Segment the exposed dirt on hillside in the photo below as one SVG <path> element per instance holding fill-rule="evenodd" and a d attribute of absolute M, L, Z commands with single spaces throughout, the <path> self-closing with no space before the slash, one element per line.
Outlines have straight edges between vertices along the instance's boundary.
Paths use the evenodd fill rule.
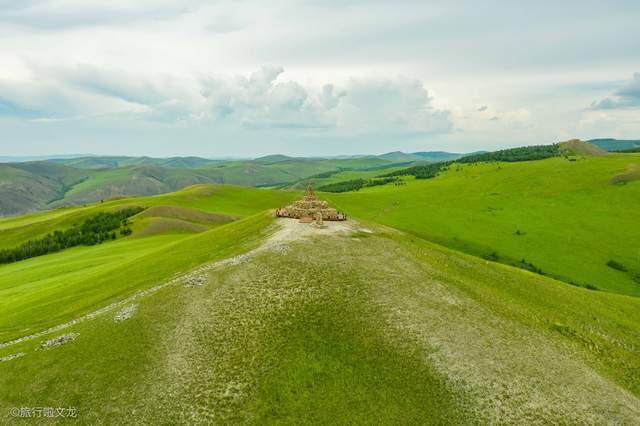
<path fill-rule="evenodd" d="M 599 157 L 608 155 L 608 153 L 602 149 L 595 145 L 578 139 L 568 140 L 570 141 L 561 142 L 560 145 L 561 150 L 569 154 L 576 155 L 593 156 L 597 156 Z"/>

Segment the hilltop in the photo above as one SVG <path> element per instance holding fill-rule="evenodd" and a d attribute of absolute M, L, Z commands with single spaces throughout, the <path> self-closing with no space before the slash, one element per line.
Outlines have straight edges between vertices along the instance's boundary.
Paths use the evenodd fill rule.
<path fill-rule="evenodd" d="M 276 222 L 262 212 L 191 236 L 141 236 L 25 261 L 29 265 L 0 265 L 0 298 L 5 314 L 1 322 L 0 407 L 4 409 L 36 399 L 46 406 L 74 406 L 83 420 L 108 418 L 115 422 L 241 422 L 257 424 L 287 421 L 365 422 L 373 417 L 385 423 L 423 422 L 462 423 L 466 421 L 519 423 L 532 421 L 590 423 L 615 422 L 632 423 L 640 416 L 638 361 L 632 349 L 637 343 L 640 306 L 636 298 L 594 292 L 448 250 L 411 235 L 371 223 L 332 224 L 320 231 L 294 221 Z M 236 196 L 210 197 L 207 211 L 238 212 L 229 201 L 241 201 L 243 189 Z M 69 309 L 63 311 L 37 301 L 56 300 L 65 295 Z M 184 200 L 208 200 L 202 195 L 175 194 Z M 261 205 L 261 192 L 270 196 L 278 191 L 257 191 L 252 197 Z M 109 257 L 107 268 L 95 261 Z"/>
<path fill-rule="evenodd" d="M 591 143 L 582 141 L 578 139 L 574 139 L 569 141 L 561 142 L 559 145 L 562 152 L 568 155 L 575 155 L 598 156 L 606 156 L 608 152 Z"/>

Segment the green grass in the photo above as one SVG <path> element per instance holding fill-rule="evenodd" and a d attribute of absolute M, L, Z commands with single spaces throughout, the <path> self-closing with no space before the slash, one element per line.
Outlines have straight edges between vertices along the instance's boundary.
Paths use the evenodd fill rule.
<path fill-rule="evenodd" d="M 143 196 L 169 193 L 192 185 L 220 183 L 256 187 L 274 187 L 296 182 L 309 176 L 342 168 L 366 168 L 392 164 L 380 158 L 330 159 L 298 158 L 266 164 L 259 161 L 219 161 L 190 158 L 156 159 L 145 157 L 93 157 L 78 159 L 10 164 L 0 164 L 0 215 L 14 215 L 36 210 L 55 208 L 60 206 L 88 204 L 120 197 Z"/>
<path fill-rule="evenodd" d="M 204 233 L 184 238 L 179 235 L 159 236 L 137 239 L 130 238 L 91 247 L 78 247 L 58 253 L 31 259 L 0 267 L 0 310 L 3 314 L 0 318 L 0 341 L 6 341 L 25 334 L 29 334 L 66 321 L 126 296 L 139 289 L 151 286 L 177 272 L 184 271 L 206 261 L 214 254 L 224 255 L 243 250 L 268 222 L 267 216 L 262 215 L 225 225 Z"/>
<path fill-rule="evenodd" d="M 308 181 L 310 181 L 315 188 L 330 184 L 357 179 L 369 179 L 384 174 L 403 169 L 405 167 L 389 167 L 389 168 L 370 170 L 352 170 L 339 172 L 327 177 L 320 177 L 322 178 L 314 177 L 309 179 L 305 179 L 287 186 L 287 188 L 292 188 L 301 190 L 305 189 Z"/>
<path fill-rule="evenodd" d="M 177 192 L 155 196 L 121 199 L 80 207 L 64 208 L 17 217 L 0 219 L 0 248 L 12 248 L 27 240 L 40 237 L 54 230 L 67 228 L 76 223 L 80 223 L 89 216 L 102 211 L 107 211 L 124 206 L 133 205 L 145 207 L 160 206 L 174 206 L 201 211 L 241 217 L 255 214 L 266 209 L 272 209 L 286 204 L 298 196 L 298 192 L 289 192 L 237 187 L 226 185 L 196 185 Z"/>
<path fill-rule="evenodd" d="M 485 424 L 500 423 L 635 424 L 640 416 L 640 300 L 633 274 L 639 272 L 637 212 L 640 206 L 640 182 L 609 184 L 610 178 L 624 172 L 640 155 L 624 154 L 597 158 L 456 166 L 432 180 L 407 180 L 407 186 L 372 187 L 353 193 L 320 195 L 362 222 L 350 233 L 283 242 L 240 263 L 209 272 L 203 287 L 170 286 L 135 301 L 137 310 L 132 319 L 117 324 L 113 311 L 50 335 L 0 348 L 0 357 L 24 351 L 24 357 L 0 363 L 0 424 L 12 406 L 76 406 L 81 423 L 156 423 L 167 424 L 218 423 L 279 424 L 324 423 L 351 424 Z M 126 205 L 159 206 L 157 214 L 135 219 L 133 236 L 91 247 L 80 247 L 0 267 L 0 343 L 74 319 L 208 262 L 237 255 L 261 244 L 271 234 L 272 209 L 299 197 L 301 193 L 201 184 L 172 194 L 121 200 L 0 220 L 0 245 L 68 226 L 93 213 Z M 67 332 L 80 333 L 75 341 L 54 349 L 39 350 L 40 342 Z M 480 258 L 494 253 L 499 262 L 519 264 L 522 258 L 550 275 L 545 276 Z M 169 234 L 142 235 L 146 225 L 162 219 L 175 228 Z M 548 277 L 598 286 L 599 292 Z M 197 226 L 197 234 L 188 234 L 189 226 Z M 222 225 L 231 215 L 240 219 Z"/>
<path fill-rule="evenodd" d="M 135 317 L 122 323 L 113 322 L 113 313 L 72 327 L 78 340 L 53 350 L 35 350 L 43 338 L 0 350 L 0 356 L 23 350 L 26 356 L 0 364 L 0 410 L 29 405 L 77 407 L 81 423 L 235 423 L 268 424 L 332 423 L 345 424 L 382 423 L 451 424 L 474 423 L 633 423 L 640 414 L 640 360 L 636 355 L 640 325 L 640 302 L 635 298 L 581 289 L 523 271 L 474 258 L 371 224 L 372 234 L 357 234 L 293 242 L 286 253 L 266 251 L 245 263 L 212 272 L 207 285 L 198 288 L 168 287 L 140 301 Z M 234 244 L 218 245 L 220 231 L 235 223 L 175 244 L 200 248 L 205 241 L 210 258 L 221 257 Z M 256 216 L 241 229 L 248 234 L 270 221 L 265 216 Z"/>
<path fill-rule="evenodd" d="M 640 284 L 632 275 L 640 273 L 640 229 L 637 225 L 637 213 L 640 209 L 640 182 L 634 181 L 623 184 L 610 184 L 609 179 L 627 170 L 629 163 L 640 163 L 640 156 L 633 154 L 618 154 L 600 158 L 591 157 L 572 162 L 560 158 L 520 163 L 485 163 L 474 165 L 455 165 L 435 179 L 421 180 L 407 180 L 408 185 L 398 187 L 391 185 L 369 188 L 353 193 L 322 195 L 335 206 L 355 217 L 364 218 L 395 227 L 444 245 L 482 257 L 489 257 L 508 264 L 520 264 L 523 259 L 549 275 L 584 286 L 594 286 L 602 290 L 640 296 Z M 626 273 L 609 268 L 605 264 L 612 259 L 626 266 L 630 272 Z"/>

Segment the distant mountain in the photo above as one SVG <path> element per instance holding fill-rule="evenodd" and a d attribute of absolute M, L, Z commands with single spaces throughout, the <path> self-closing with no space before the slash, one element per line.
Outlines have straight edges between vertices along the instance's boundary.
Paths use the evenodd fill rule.
<path fill-rule="evenodd" d="M 85 171 L 48 162 L 22 162 L 20 163 L 0 164 L 0 216 L 18 214 L 47 208 L 50 203 L 63 198 L 67 190 L 74 185 L 80 183 L 88 177 Z"/>
<path fill-rule="evenodd" d="M 438 162 L 454 160 L 462 157 L 464 154 L 446 152 L 444 151 L 430 151 L 426 152 L 415 152 L 411 154 L 420 157 L 425 160 L 432 162 Z"/>
<path fill-rule="evenodd" d="M 106 169 L 122 167 L 139 166 L 152 166 L 174 168 L 195 168 L 210 164 L 220 163 L 222 160 L 213 160 L 197 157 L 181 157 L 161 158 L 145 157 L 111 156 L 86 156 L 73 158 L 55 159 L 50 160 L 50 161 L 69 166 L 84 169 Z"/>
<path fill-rule="evenodd" d="M 344 170 L 361 170 L 388 165 L 390 161 L 374 157 L 361 157 L 345 159 L 297 158 L 280 155 L 274 155 L 252 160 L 233 161 L 211 160 L 195 157 L 177 157 L 164 159 L 147 157 L 129 157 L 117 156 L 68 158 L 37 162 L 0 164 L 0 217 L 68 205 L 83 204 L 120 197 L 152 195 L 174 191 L 191 185 L 205 183 L 222 183 L 246 186 L 278 186 L 299 181 L 308 177 L 326 172 Z"/>
<path fill-rule="evenodd" d="M 286 161 L 295 160 L 295 158 L 284 155 L 278 154 L 274 154 L 276 155 L 270 155 L 257 158 L 252 161 L 256 162 L 256 163 L 268 165 Z"/>
<path fill-rule="evenodd" d="M 607 151 L 620 151 L 632 149 L 640 147 L 640 140 L 621 140 L 610 138 L 603 139 L 594 139 L 586 141 L 601 148 Z"/>
<path fill-rule="evenodd" d="M 407 153 L 399 151 L 395 151 L 384 154 L 378 156 L 378 158 L 384 159 L 396 163 L 421 162 L 439 162 L 455 160 L 464 156 L 478 153 L 486 151 L 479 151 L 475 153 L 468 154 L 454 153 L 443 151 L 427 151 Z"/>
<path fill-rule="evenodd" d="M 69 159 L 85 157 L 90 157 L 86 154 L 71 154 L 69 155 L 54 155 L 32 156 L 0 156 L 0 163 L 6 163 L 29 162 L 44 161 L 60 159 Z"/>
<path fill-rule="evenodd" d="M 382 159 L 396 163 L 400 163 L 416 161 L 424 161 L 424 157 L 415 154 L 400 152 L 402 151 L 395 151 L 393 152 L 389 152 L 378 156 L 378 158 Z"/>

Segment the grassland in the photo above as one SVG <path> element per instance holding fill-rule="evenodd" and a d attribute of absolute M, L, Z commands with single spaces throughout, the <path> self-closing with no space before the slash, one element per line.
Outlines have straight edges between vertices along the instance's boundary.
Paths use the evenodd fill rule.
<path fill-rule="evenodd" d="M 633 424 L 640 418 L 639 302 L 636 298 L 585 290 L 530 273 L 467 256 L 390 229 L 370 224 L 366 228 L 303 239 L 270 237 L 271 244 L 242 263 L 211 270 L 204 286 L 170 286 L 140 300 L 131 320 L 114 322 L 115 311 L 67 329 L 78 334 L 77 340 L 57 348 L 36 350 L 45 337 L 0 349 L 0 357 L 20 351 L 26 355 L 0 364 L 0 410 L 27 405 L 76 407 L 80 423 L 251 423 L 405 423 L 459 424 L 512 423 Z M 214 259 L 236 254 L 239 232 L 247 250 L 267 235 L 272 219 L 259 215 L 206 232 L 174 244 L 171 254 L 181 257 L 183 268 L 192 255 Z M 135 262 L 150 271 L 170 260 L 155 253 L 153 262 Z M 172 274 L 169 267 L 155 277 Z"/>
<path fill-rule="evenodd" d="M 11 407 L 76 407 L 80 424 L 210 424 L 215 423 L 282 424 L 327 423 L 350 424 L 634 424 L 640 422 L 640 287 L 634 276 L 640 272 L 640 230 L 636 225 L 640 202 L 640 180 L 615 178 L 635 173 L 640 154 L 613 154 L 601 157 L 574 157 L 515 163 L 455 164 L 434 179 L 405 178 L 407 185 L 371 187 L 352 193 L 320 195 L 361 222 L 331 223 L 324 230 L 272 217 L 272 209 L 300 196 L 299 192 L 200 184 L 171 194 L 111 201 L 0 220 L 0 248 L 73 225 L 96 212 L 136 205 L 147 209 L 132 219 L 134 235 L 93 247 L 80 247 L 0 267 L 0 423 L 11 423 Z M 45 350 L 44 341 L 73 332 L 76 340 Z M 521 269 L 529 264 L 541 269 L 546 276 Z M 128 307 L 131 317 L 118 321 Z M 45 331 L 63 323 L 64 329 Z"/>
<path fill-rule="evenodd" d="M 638 154 L 611 154 L 605 157 L 582 157 L 574 162 L 562 158 L 516 163 L 485 163 L 454 166 L 434 179 L 422 180 L 407 179 L 407 185 L 398 187 L 391 185 L 369 188 L 354 193 L 324 194 L 325 198 L 351 215 L 385 224 L 464 252 L 510 264 L 522 264 L 522 260 L 550 275 L 575 284 L 640 297 L 640 229 L 637 225 L 637 213 L 640 209 L 640 182 L 636 180 L 611 183 L 612 178 L 630 173 L 640 161 Z M 624 265 L 627 271 L 620 271 L 607 266 L 610 259 Z"/>
<path fill-rule="evenodd" d="M 297 196 L 296 192 L 275 191 L 226 185 L 196 185 L 177 192 L 148 197 L 126 198 L 80 207 L 69 207 L 27 215 L 0 219 L 0 248 L 10 248 L 30 239 L 38 238 L 53 230 L 65 229 L 100 211 L 108 211 L 126 206 L 134 205 L 148 208 L 155 207 L 156 216 L 160 207 L 169 212 L 171 218 L 187 220 L 195 223 L 208 222 L 212 226 L 226 222 L 231 218 L 246 216 L 271 208 L 275 208 L 287 203 Z M 218 219 L 209 221 L 205 218 L 217 213 Z M 150 216 L 148 213 L 141 215 L 139 219 Z M 192 210 L 181 213 L 180 209 Z"/>
<path fill-rule="evenodd" d="M 92 247 L 79 247 L 0 267 L 0 340 L 6 340 L 22 334 L 39 330 L 79 315 L 158 280 L 172 268 L 175 272 L 208 259 L 208 250 L 188 255 L 197 245 L 198 238 L 221 238 L 225 235 L 224 226 L 242 228 L 235 237 L 224 238 L 215 244 L 236 242 L 256 231 L 240 219 L 286 203 L 295 193 L 225 186 L 195 186 L 173 194 L 129 200 L 125 199 L 81 208 L 66 209 L 0 221 L 0 235 L 3 246 L 11 247 L 57 229 L 65 229 L 100 211 L 109 210 L 134 204 L 149 208 L 132 219 L 134 234 L 130 237 Z M 162 259 L 163 252 L 167 260 L 159 267 L 146 272 L 147 265 Z M 221 230 L 209 237 L 208 230 L 216 230 L 221 226 Z M 184 256 L 176 255 L 175 251 L 184 252 Z M 36 312 L 46 312 L 46 315 L 35 315 Z M 241 251 L 242 243 L 236 249 Z M 230 222 L 240 220 L 237 224 Z"/>
<path fill-rule="evenodd" d="M 319 188 L 325 185 L 356 179 L 368 179 L 376 177 L 382 174 L 388 173 L 399 170 L 404 169 L 406 166 L 393 166 L 395 167 L 376 168 L 372 170 L 356 170 L 338 171 L 334 173 L 328 173 L 309 177 L 294 183 L 286 185 L 285 188 L 292 189 L 304 190 L 308 182 L 311 182 L 314 188 Z"/>
<path fill-rule="evenodd" d="M 201 159 L 193 157 L 161 159 L 142 157 L 94 157 L 64 160 L 0 164 L 0 216 L 13 215 L 63 206 L 88 204 L 124 197 L 153 195 L 172 192 L 195 184 L 220 183 L 254 187 L 283 187 L 316 174 L 347 169 L 364 169 L 393 164 L 389 161 L 375 157 L 368 157 L 348 159 L 296 158 L 282 156 L 270 156 L 262 159 L 238 161 L 218 161 Z"/>

